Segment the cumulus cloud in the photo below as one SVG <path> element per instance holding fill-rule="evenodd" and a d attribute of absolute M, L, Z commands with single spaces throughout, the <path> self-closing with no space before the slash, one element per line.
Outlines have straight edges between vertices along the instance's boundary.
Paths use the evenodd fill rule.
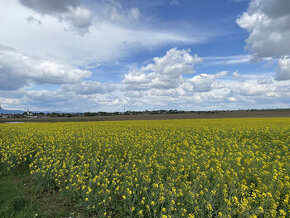
<path fill-rule="evenodd" d="M 290 4 L 289 0 L 252 0 L 247 11 L 242 14 L 237 20 L 237 24 L 242 28 L 246 29 L 250 34 L 250 35 L 246 42 L 247 43 L 247 47 L 253 54 L 256 58 L 271 57 L 279 57 L 289 55 L 290 51 Z"/>
<path fill-rule="evenodd" d="M 77 69 L 65 64 L 58 63 L 53 61 L 46 60 L 42 60 L 32 57 L 28 56 L 10 48 L 5 47 L 1 46 L 0 49 L 0 74 L 1 78 L 0 83 L 0 90 L 11 90 L 20 88 L 30 83 L 47 84 L 53 84 L 74 83 L 82 80 L 82 79 L 91 75 L 92 74 L 88 71 Z"/>
<path fill-rule="evenodd" d="M 276 75 L 276 80 L 286 80 L 290 79 L 289 73 L 290 71 L 289 58 L 286 57 L 290 54 L 290 0 L 251 0 L 249 7 L 236 21 L 238 25 L 242 28 L 246 29 L 250 34 L 250 35 L 246 41 L 247 45 L 245 47 L 251 51 L 255 59 L 268 58 L 275 58 L 279 59 L 278 63 L 278 67 Z"/>
<path fill-rule="evenodd" d="M 162 57 L 157 57 L 153 58 L 153 63 L 132 71 L 127 74 L 122 82 L 126 90 L 146 90 L 154 88 L 157 89 L 169 89 L 176 88 L 182 83 L 184 79 L 182 75 L 194 73 L 194 66 L 202 61 L 202 59 L 196 55 L 190 55 L 190 50 L 178 50 L 175 48 L 171 48 L 173 49 L 168 50 L 166 54 Z"/>
<path fill-rule="evenodd" d="M 20 53 L 8 47 L 1 46 L 0 51 L 0 71 L 2 80 L 0 82 L 0 99 L 4 107 L 29 109 L 32 104 L 34 110 L 44 110 L 51 111 L 55 110 L 68 111 L 123 111 L 125 107 L 128 110 L 142 110 L 169 109 L 192 110 L 240 109 L 253 108 L 286 107 L 290 97 L 289 82 L 285 80 L 278 81 L 274 79 L 274 74 L 269 80 L 268 75 L 252 74 L 241 79 L 239 73 L 223 71 L 215 74 L 199 74 L 195 72 L 196 65 L 203 60 L 196 55 L 191 55 L 189 50 L 181 50 L 174 48 L 167 51 L 164 56 L 153 58 L 152 63 L 140 67 L 127 73 L 121 82 L 111 83 L 104 83 L 83 79 L 91 73 L 50 61 L 48 62 Z M 35 90 L 31 89 L 30 83 L 47 83 L 60 84 L 53 90 Z M 280 72 L 284 69 L 281 62 Z"/>
<path fill-rule="evenodd" d="M 67 1 L 59 0 L 18 0 L 22 5 L 27 7 L 41 14 L 45 15 L 49 15 L 57 17 L 61 21 L 67 22 L 81 34 L 88 32 L 88 28 L 92 25 L 92 15 L 90 11 L 83 5 L 77 0 L 71 0 Z"/>
<path fill-rule="evenodd" d="M 27 108 L 31 105 L 37 110 L 89 111 L 123 111 L 125 107 L 127 110 L 162 109 L 199 110 L 232 109 L 287 107 L 287 103 L 290 96 L 289 85 L 287 81 L 274 81 L 271 83 L 260 83 L 258 79 L 253 79 L 245 81 L 234 81 L 227 77 L 225 72 L 223 72 L 205 77 L 214 82 L 207 89 L 196 91 L 194 86 L 189 83 L 190 77 L 184 83 L 178 87 L 173 89 L 159 89 L 153 88 L 145 91 L 133 90 L 120 90 L 118 84 L 109 84 L 113 86 L 106 91 L 107 84 L 90 81 L 85 81 L 70 85 L 64 85 L 57 90 L 53 91 L 45 90 L 32 90 L 23 88 L 18 91 L 0 91 L 0 99 L 4 105 L 13 105 L 12 107 L 21 108 L 20 106 Z M 195 75 L 197 79 L 201 75 Z M 91 88 L 86 89 L 87 85 Z M 217 84 L 222 82 L 222 85 Z M 199 86 L 203 87 L 204 84 Z"/>
<path fill-rule="evenodd" d="M 217 80 L 223 78 L 227 75 L 227 71 L 223 71 L 216 74 L 201 74 L 191 77 L 191 75 L 195 73 L 194 69 L 195 65 L 201 63 L 203 59 L 195 55 L 191 55 L 189 50 L 179 50 L 175 48 L 171 48 L 163 57 L 157 57 L 153 58 L 153 63 L 147 65 L 126 74 L 124 80 L 122 81 L 123 89 L 126 93 L 125 96 L 139 100 L 136 98 L 141 98 L 146 99 L 147 104 L 153 101 L 158 104 L 166 105 L 170 102 L 171 104 L 175 102 L 186 101 L 192 102 L 196 101 L 200 101 L 199 93 L 211 92 L 213 89 L 217 93 L 224 87 L 222 83 Z M 213 92 L 211 96 L 215 95 Z"/>
<path fill-rule="evenodd" d="M 226 71 L 222 71 L 222 72 L 215 74 L 211 75 L 207 74 L 201 74 L 189 79 L 189 81 L 193 86 L 193 90 L 196 92 L 207 92 L 213 89 L 214 88 L 218 88 L 220 85 L 216 82 L 217 78 L 223 77 L 227 75 L 227 73 Z"/>
<path fill-rule="evenodd" d="M 193 105 L 203 103 L 206 101 L 217 102 L 221 102 L 225 97 L 229 91 L 220 80 L 226 77 L 227 73 L 228 72 L 224 71 L 214 74 L 201 74 L 193 76 L 191 75 L 195 73 L 194 67 L 198 64 L 202 62 L 202 59 L 196 55 L 191 55 L 189 50 L 178 50 L 176 47 L 168 50 L 164 56 L 153 58 L 153 62 L 145 66 L 133 70 L 125 75 L 124 79 L 122 82 L 124 95 L 127 99 L 127 104 L 129 104 L 133 107 L 141 107 L 145 105 L 149 108 L 159 109 L 162 108 L 180 108 L 181 106 L 190 110 Z"/>

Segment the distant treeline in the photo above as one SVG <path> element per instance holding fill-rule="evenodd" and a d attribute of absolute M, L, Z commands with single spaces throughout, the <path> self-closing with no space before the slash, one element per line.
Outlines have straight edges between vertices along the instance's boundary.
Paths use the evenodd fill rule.
<path fill-rule="evenodd" d="M 0 112 L 0 117 L 5 118 L 27 118 L 48 117 L 82 117 L 103 116 L 107 116 L 128 115 L 133 115 L 154 114 L 220 114 L 226 112 L 282 112 L 289 111 L 290 113 L 290 108 L 286 108 L 282 109 L 259 109 L 237 110 L 223 110 L 201 111 L 196 111 L 174 110 L 156 110 L 148 111 L 150 110 L 140 111 L 131 111 L 131 110 L 123 112 L 102 112 L 104 111 L 96 112 L 72 113 L 54 112 L 50 113 L 38 112 L 34 112 L 28 111 L 21 114 L 1 114 Z"/>

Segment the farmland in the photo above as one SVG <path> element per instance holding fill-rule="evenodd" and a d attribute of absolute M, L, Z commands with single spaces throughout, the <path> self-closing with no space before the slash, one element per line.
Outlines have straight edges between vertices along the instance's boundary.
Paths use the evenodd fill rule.
<path fill-rule="evenodd" d="M 0 175 L 11 174 L 22 169 L 28 169 L 29 175 L 41 184 L 58 190 L 65 199 L 69 199 L 78 207 L 84 209 L 88 215 L 95 215 L 99 217 L 213 217 L 227 217 L 231 216 L 256 217 L 286 217 L 289 212 L 289 134 L 290 118 L 262 118 L 248 119 L 237 119 L 162 120 L 90 122 L 0 124 Z"/>

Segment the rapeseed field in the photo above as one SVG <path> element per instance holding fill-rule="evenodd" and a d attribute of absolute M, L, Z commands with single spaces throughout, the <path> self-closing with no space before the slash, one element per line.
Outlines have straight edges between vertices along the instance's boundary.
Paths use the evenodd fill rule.
<path fill-rule="evenodd" d="M 289 169 L 289 136 L 290 118 L 265 118 L 263 119 L 236 119 L 141 121 L 90 122 L 82 123 L 44 123 L 0 124 L 0 169 L 2 173 L 11 173 L 22 167 L 28 167 L 31 176 L 36 178 L 40 183 L 59 188 L 60 192 L 78 206 L 100 217 L 285 217 L 289 217 Z"/>

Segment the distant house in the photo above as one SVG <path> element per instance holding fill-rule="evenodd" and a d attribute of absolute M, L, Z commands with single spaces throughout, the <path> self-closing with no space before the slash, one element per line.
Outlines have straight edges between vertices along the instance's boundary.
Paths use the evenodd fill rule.
<path fill-rule="evenodd" d="M 33 113 L 29 110 L 28 109 L 26 113 L 28 118 L 28 116 L 33 116 Z"/>
<path fill-rule="evenodd" d="M 3 118 L 7 118 L 10 117 L 6 114 L 0 114 L 0 117 Z"/>

